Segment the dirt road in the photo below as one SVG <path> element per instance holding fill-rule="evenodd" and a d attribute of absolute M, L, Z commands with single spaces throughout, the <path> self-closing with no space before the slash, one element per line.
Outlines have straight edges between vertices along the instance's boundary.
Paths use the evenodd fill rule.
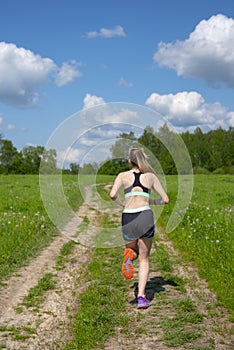
<path fill-rule="evenodd" d="M 51 245 L 44 250 L 29 266 L 22 268 L 6 282 L 6 286 L 0 288 L 0 347 L 12 350 L 45 350 L 64 349 L 64 345 L 72 336 L 70 325 L 71 319 L 77 307 L 76 302 L 79 298 L 79 293 L 85 290 L 86 285 L 80 282 L 90 256 L 90 247 L 82 244 L 76 244 L 61 270 L 56 268 L 56 261 L 63 245 L 69 241 L 69 237 L 77 232 L 84 218 L 89 218 L 90 222 L 101 209 L 98 206 L 98 200 L 92 192 L 92 186 L 85 190 L 87 200 L 80 208 L 75 218 L 68 223 L 61 235 L 56 238 Z M 169 253 L 173 266 L 172 273 L 185 280 L 185 291 L 177 290 L 174 285 L 163 279 L 160 271 L 151 270 L 147 287 L 152 296 L 152 306 L 140 314 L 132 302 L 137 281 L 136 277 L 129 284 L 129 303 L 126 307 L 126 311 L 132 320 L 127 330 L 116 329 L 116 334 L 105 343 L 105 350 L 132 349 L 138 350 L 157 349 L 161 350 L 176 349 L 181 350 L 185 349 L 202 350 L 234 350 L 233 324 L 228 321 L 228 313 L 224 308 L 216 305 L 216 297 L 208 288 L 206 282 L 199 277 L 197 269 L 191 264 L 182 261 L 174 247 L 160 229 L 157 233 L 158 243 L 163 245 Z M 173 319 L 175 312 L 175 302 L 189 298 L 196 304 L 197 311 L 205 316 L 199 324 L 200 334 L 193 342 L 176 346 L 176 342 L 168 346 L 163 340 L 165 331 L 162 324 L 167 319 Z M 31 288 L 35 286 L 46 273 L 51 273 L 56 283 L 55 289 L 47 291 L 44 299 L 39 308 L 27 308 L 22 303 Z M 116 207 L 116 212 L 120 214 L 120 209 Z"/>

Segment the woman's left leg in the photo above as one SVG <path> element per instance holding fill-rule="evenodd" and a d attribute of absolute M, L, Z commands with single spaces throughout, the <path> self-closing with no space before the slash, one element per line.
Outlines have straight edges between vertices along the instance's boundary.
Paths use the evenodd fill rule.
<path fill-rule="evenodd" d="M 149 272 L 149 257 L 152 244 L 152 239 L 154 238 L 143 238 L 139 240 L 138 244 L 139 248 L 139 262 L 138 283 L 138 297 L 140 296 L 145 297 L 145 292 L 146 284 L 148 280 Z"/>

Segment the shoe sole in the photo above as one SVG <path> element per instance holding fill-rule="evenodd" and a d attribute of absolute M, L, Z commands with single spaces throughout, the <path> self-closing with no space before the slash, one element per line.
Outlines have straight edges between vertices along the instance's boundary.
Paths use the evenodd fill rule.
<path fill-rule="evenodd" d="M 126 279 L 130 279 L 132 278 L 134 274 L 133 261 L 134 255 L 134 251 L 132 249 L 128 248 L 126 248 L 124 252 L 124 258 L 122 266 L 122 272 L 124 276 Z"/>
<path fill-rule="evenodd" d="M 139 306 L 136 308 L 141 309 L 145 309 L 149 308 L 150 305 L 145 305 L 143 306 Z"/>

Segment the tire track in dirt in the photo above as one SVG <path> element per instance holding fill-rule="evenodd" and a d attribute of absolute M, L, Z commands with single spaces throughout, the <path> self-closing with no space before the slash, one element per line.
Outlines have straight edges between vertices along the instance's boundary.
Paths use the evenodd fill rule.
<path fill-rule="evenodd" d="M 146 294 L 152 301 L 151 307 L 146 310 L 137 310 L 134 298 L 137 292 L 137 284 L 138 262 L 134 262 L 135 268 L 135 276 L 129 287 L 128 297 L 129 302 L 126 308 L 126 313 L 130 320 L 128 327 L 128 331 L 121 329 L 116 329 L 116 335 L 110 338 L 105 344 L 104 350 L 150 350 L 154 349 L 167 350 L 186 350 L 190 349 L 195 350 L 234 350 L 234 345 L 233 324 L 228 319 L 229 315 L 226 309 L 220 306 L 216 306 L 217 299 L 215 293 L 211 292 L 208 287 L 207 282 L 199 277 L 198 269 L 192 263 L 188 263 L 182 260 L 173 245 L 160 228 L 156 229 L 156 244 L 162 244 L 168 252 L 172 263 L 173 268 L 172 275 L 182 278 L 185 282 L 185 291 L 177 290 L 173 284 L 162 278 L 161 272 L 154 269 L 151 262 L 149 278 L 146 288 Z M 201 323 L 197 324 L 190 324 L 188 329 L 191 331 L 198 329 L 201 335 L 194 340 L 181 345 L 168 346 L 163 339 L 165 334 L 162 328 L 162 324 L 166 319 L 171 319 L 175 317 L 175 302 L 189 298 L 195 303 L 197 312 L 203 315 L 203 319 Z M 155 253 L 153 248 L 151 254 Z"/>
<path fill-rule="evenodd" d="M 83 291 L 86 287 L 85 285 L 77 285 L 77 280 L 84 270 L 84 264 L 88 261 L 90 254 L 90 247 L 79 244 L 76 244 L 67 262 L 61 271 L 56 270 L 56 260 L 63 245 L 69 241 L 71 236 L 75 233 L 82 222 L 84 216 L 94 215 L 94 211 L 89 211 L 89 206 L 92 201 L 92 187 L 88 186 L 85 191 L 88 202 L 85 200 L 83 204 L 72 220 L 66 225 L 60 235 L 31 262 L 28 266 L 18 269 L 17 273 L 6 281 L 7 286 L 0 289 L 0 301 L 1 305 L 0 314 L 0 326 L 2 330 L 0 333 L 0 345 L 12 350 L 22 350 L 20 349 L 35 350 L 62 349 L 64 345 L 71 337 L 69 328 L 71 315 L 75 308 L 79 293 Z M 38 310 L 28 309 L 22 305 L 22 301 L 32 287 L 36 286 L 39 279 L 49 272 L 53 273 L 56 284 L 55 290 L 51 290 L 45 293 L 46 299 Z M 19 331 L 24 339 L 20 340 L 14 339 L 16 333 L 14 329 Z M 33 333 L 29 334 L 24 330 L 30 328 Z M 16 308 L 21 307 L 22 312 L 18 313 Z"/>
<path fill-rule="evenodd" d="M 136 292 L 138 266 L 135 262 L 135 278 L 130 282 L 128 296 L 129 302 L 126 306 L 126 313 L 130 320 L 127 329 L 116 328 L 116 335 L 107 340 L 104 350 L 150 350 L 154 349 L 167 350 L 186 350 L 190 349 L 197 350 L 234 350 L 234 336 L 230 333 L 234 326 L 228 320 L 228 314 L 224 308 L 215 306 L 217 296 L 209 290 L 206 282 L 199 277 L 198 270 L 192 264 L 182 261 L 178 253 L 174 248 L 172 243 L 160 229 L 157 229 L 157 244 L 162 244 L 168 252 L 173 265 L 172 274 L 185 279 L 186 292 L 177 291 L 174 286 L 163 279 L 160 271 L 156 271 L 152 265 L 146 292 L 152 296 L 152 306 L 146 310 L 137 310 L 134 301 L 134 296 Z M 84 217 L 88 217 L 91 222 L 95 222 L 102 211 L 99 207 L 98 199 L 93 190 L 92 186 L 88 186 L 85 193 L 86 200 L 80 208 L 75 218 L 67 224 L 62 235 L 56 238 L 51 245 L 42 252 L 30 265 L 19 270 L 20 275 L 9 279 L 7 287 L 1 288 L 0 293 L 1 308 L 0 313 L 0 326 L 4 325 L 22 329 L 27 326 L 35 329 L 35 333 L 31 334 L 28 339 L 20 340 L 14 340 L 14 336 L 7 332 L 0 332 L 0 344 L 5 345 L 10 350 L 62 350 L 67 342 L 72 338 L 71 319 L 77 309 L 77 302 L 80 293 L 88 287 L 82 283 L 82 275 L 85 270 L 84 264 L 89 261 L 90 250 L 88 246 L 76 244 L 63 270 L 57 271 L 55 267 L 57 257 L 61 248 L 82 223 Z M 184 345 L 171 347 L 166 345 L 163 340 L 164 334 L 162 327 L 162 322 L 166 317 L 170 318 L 174 317 L 173 301 L 190 297 L 195 302 L 198 311 L 205 316 L 201 324 L 202 330 L 201 335 L 196 341 Z M 37 284 L 38 279 L 48 272 L 53 272 L 57 283 L 56 289 L 46 293 L 46 298 L 39 310 L 30 310 L 23 307 L 23 312 L 19 314 L 14 310 L 20 304 L 30 288 Z M 210 315 L 208 310 L 211 306 L 216 315 Z M 105 208 L 104 212 L 112 216 L 112 211 Z M 90 230 L 84 235 L 95 235 Z M 116 211 L 121 212 L 117 206 Z M 217 331 L 222 327 L 223 331 Z M 91 206 L 95 209 L 90 211 Z"/>

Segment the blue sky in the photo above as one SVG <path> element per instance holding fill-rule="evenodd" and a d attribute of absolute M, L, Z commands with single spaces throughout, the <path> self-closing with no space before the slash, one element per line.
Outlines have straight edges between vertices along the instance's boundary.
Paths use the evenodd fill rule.
<path fill-rule="evenodd" d="M 43 0 L 39 1 L 25 0 L 8 0 L 1 3 L 0 40 L 0 133 L 19 149 L 29 145 L 46 145 L 52 133 L 71 116 L 84 109 L 101 103 L 120 102 L 134 104 L 147 107 L 159 113 L 180 132 L 200 126 L 204 131 L 220 127 L 227 128 L 234 125 L 234 0 L 167 0 L 159 1 L 155 0 L 135 1 L 125 0 L 111 1 Z"/>

